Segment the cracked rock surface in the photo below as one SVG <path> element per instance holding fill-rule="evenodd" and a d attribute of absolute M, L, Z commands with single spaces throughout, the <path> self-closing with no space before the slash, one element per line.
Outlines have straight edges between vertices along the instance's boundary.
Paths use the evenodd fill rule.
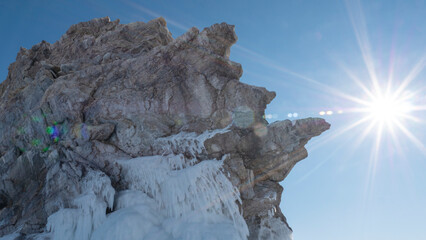
<path fill-rule="evenodd" d="M 47 218 L 59 209 L 71 206 L 73 198 L 85 190 L 89 176 L 101 176 L 106 185 L 98 186 L 102 190 L 108 183 L 117 191 L 125 189 L 118 160 L 162 154 L 162 143 L 156 140 L 185 132 L 194 132 L 199 134 L 207 130 L 221 129 L 230 126 L 230 131 L 218 134 L 204 142 L 204 152 L 193 157 L 198 161 L 225 158 L 223 170 L 240 192 L 242 201 L 241 211 L 250 231 L 249 239 L 270 239 L 270 235 L 278 225 L 289 227 L 279 207 L 283 190 L 278 182 L 283 181 L 297 162 L 307 157 L 307 152 L 304 146 L 310 139 L 329 129 L 330 125 L 322 119 L 314 118 L 303 119 L 293 122 L 286 120 L 269 124 L 263 117 L 266 106 L 273 100 L 276 94 L 263 88 L 245 84 L 239 81 L 242 74 L 242 66 L 229 59 L 230 48 L 238 40 L 233 26 L 225 23 L 215 24 L 201 31 L 193 27 L 180 37 L 173 39 L 163 18 L 158 18 L 146 23 L 140 22 L 121 24 L 106 17 L 75 24 L 56 42 L 51 44 L 44 41 L 28 49 L 21 48 L 14 63 L 10 64 L 8 77 L 0 86 L 0 237 L 16 232 L 18 239 L 33 239 L 46 230 Z"/>

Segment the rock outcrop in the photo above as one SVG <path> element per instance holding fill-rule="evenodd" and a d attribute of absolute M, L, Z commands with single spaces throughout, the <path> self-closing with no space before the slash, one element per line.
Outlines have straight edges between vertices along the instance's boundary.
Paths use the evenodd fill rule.
<path fill-rule="evenodd" d="M 173 39 L 162 17 L 146 23 L 140 22 L 121 24 L 106 17 L 73 25 L 54 45 L 44 41 L 28 49 L 21 48 L 14 63 L 10 64 L 8 77 L 0 86 L 0 236 L 14 236 L 18 239 L 55 239 L 49 233 L 52 229 L 48 223 L 60 209 L 77 208 L 75 199 L 83 193 L 90 192 L 100 203 L 96 206 L 105 214 L 114 211 L 114 195 L 129 188 L 123 167 L 119 162 L 144 156 L 180 155 L 196 164 L 211 159 L 223 160 L 223 171 L 231 183 L 238 188 L 241 200 L 239 207 L 250 232 L 249 239 L 272 239 L 283 231 L 290 235 L 291 231 L 279 206 L 283 189 L 280 185 L 295 164 L 308 156 L 304 146 L 312 137 L 317 136 L 331 126 L 322 119 L 312 118 L 293 121 L 286 120 L 269 124 L 263 117 L 266 106 L 275 97 L 275 93 L 262 88 L 241 83 L 242 66 L 229 60 L 230 47 L 238 40 L 233 26 L 225 23 L 213 25 L 201 31 L 193 27 L 180 37 Z M 197 151 L 171 144 L 168 140 L 183 133 L 193 134 L 195 140 L 203 133 L 226 128 L 192 145 L 203 144 Z"/>

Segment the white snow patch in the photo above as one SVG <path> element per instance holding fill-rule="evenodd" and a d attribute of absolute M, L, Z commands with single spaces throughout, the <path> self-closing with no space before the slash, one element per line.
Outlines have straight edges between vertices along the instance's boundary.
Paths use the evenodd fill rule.
<path fill-rule="evenodd" d="M 271 119 L 277 119 L 278 117 L 278 115 L 276 114 L 266 114 L 265 113 L 264 118 L 268 120 Z"/>

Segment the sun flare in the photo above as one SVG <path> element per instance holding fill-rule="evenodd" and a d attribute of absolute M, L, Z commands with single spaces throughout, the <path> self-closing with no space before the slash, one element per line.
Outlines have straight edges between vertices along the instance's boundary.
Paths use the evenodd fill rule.
<path fill-rule="evenodd" d="M 369 115 L 369 118 L 378 123 L 384 123 L 391 124 L 396 121 L 400 121 L 409 116 L 411 108 L 411 104 L 407 98 L 395 95 L 385 95 L 379 94 L 376 96 L 374 96 L 366 107 L 366 111 Z"/>

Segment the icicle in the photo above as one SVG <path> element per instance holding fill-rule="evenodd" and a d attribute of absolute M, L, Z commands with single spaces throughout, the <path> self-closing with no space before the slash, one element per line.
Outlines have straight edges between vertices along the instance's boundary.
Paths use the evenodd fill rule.
<path fill-rule="evenodd" d="M 116 205 L 116 212 L 112 213 L 109 218 L 119 218 L 129 214 L 129 209 L 135 209 L 147 204 L 147 197 L 152 200 L 150 204 L 155 203 L 155 211 L 157 215 L 164 217 L 160 224 L 154 224 L 155 228 L 163 229 L 166 234 L 164 239 L 183 239 L 187 240 L 204 239 L 208 236 L 212 239 L 247 239 L 249 229 L 240 213 L 237 202 L 241 203 L 240 195 L 238 189 L 234 187 L 222 171 L 223 162 L 227 155 L 221 160 L 205 160 L 196 164 L 196 156 L 204 151 L 204 142 L 218 133 L 223 133 L 230 130 L 226 128 L 212 131 L 207 131 L 199 135 L 192 133 L 182 133 L 156 141 L 162 145 L 163 155 L 150 156 L 118 161 L 122 168 L 122 176 L 124 181 L 128 183 L 131 192 L 120 192 Z M 102 239 L 106 234 L 96 232 L 98 239 Z M 183 153 L 190 153 L 191 159 L 186 159 Z M 111 230 L 110 236 L 118 236 L 119 234 Z M 129 195 L 142 200 L 136 200 L 132 199 Z M 129 234 L 126 239 L 133 239 Z M 147 231 L 143 234 L 148 234 L 153 231 Z M 145 219 L 144 215 L 139 218 Z M 145 214 L 150 212 L 145 210 Z"/>
<path fill-rule="evenodd" d="M 92 234 L 93 230 L 100 226 L 106 218 L 106 208 L 108 207 L 112 209 L 113 205 L 115 190 L 111 187 L 110 179 L 100 172 L 90 171 L 83 179 L 81 186 L 82 194 L 75 198 L 72 203 L 74 208 L 61 209 L 48 217 L 47 230 L 52 233 L 52 239 L 71 240 L 77 239 L 82 240 L 89 240 Z"/>
<path fill-rule="evenodd" d="M 161 155 L 141 157 L 128 160 L 122 160 L 118 161 L 122 168 L 122 180 L 129 185 L 129 190 L 122 191 L 117 194 L 113 212 L 106 217 L 105 212 L 106 207 L 113 207 L 114 190 L 110 185 L 109 179 L 100 173 L 90 173 L 85 177 L 81 188 L 85 189 L 79 197 L 73 201 L 74 209 L 63 209 L 51 215 L 48 220 L 48 228 L 53 232 L 53 239 L 112 240 L 123 240 L 154 239 L 158 240 L 241 239 L 246 239 L 249 233 L 247 225 L 240 213 L 237 202 L 241 203 L 240 195 L 237 188 L 232 185 L 221 169 L 226 156 L 221 160 L 207 160 L 197 163 L 196 156 L 204 151 L 204 141 L 212 137 L 216 134 L 227 132 L 228 128 L 211 131 L 207 131 L 199 135 L 192 133 L 181 133 L 171 137 L 159 139 Z M 185 157 L 189 152 L 190 158 Z"/>
<path fill-rule="evenodd" d="M 156 139 L 156 145 L 161 146 L 161 154 L 166 155 L 180 153 L 187 153 L 194 157 L 201 153 L 205 150 L 204 146 L 204 142 L 208 139 L 212 138 L 217 134 L 222 134 L 228 132 L 231 126 L 230 125 L 223 129 L 219 129 L 208 131 L 202 132 L 204 133 L 198 135 L 194 132 L 181 132 L 175 135 L 163 138 Z"/>
<path fill-rule="evenodd" d="M 223 160 L 206 160 L 194 165 L 187 163 L 182 155 L 170 155 L 166 156 L 154 156 L 137 158 L 120 162 L 124 179 L 134 191 L 120 192 L 117 198 L 116 207 L 117 212 L 112 213 L 110 217 L 119 219 L 125 215 L 130 214 L 129 209 L 136 211 L 134 206 L 147 205 L 147 197 L 156 207 L 144 212 L 147 214 L 152 211 L 163 217 L 162 223 L 154 224 L 155 229 L 161 228 L 168 237 L 164 239 L 184 239 L 188 240 L 203 239 L 208 235 L 213 239 L 246 239 L 248 235 L 248 229 L 235 201 L 242 203 L 238 191 L 226 177 L 222 171 Z M 105 237 L 102 233 L 96 233 L 97 239 Z M 117 236 L 117 232 L 111 232 L 111 236 Z M 144 234 L 153 232 L 147 230 Z M 134 239 L 127 235 L 127 239 Z M 140 219 L 146 219 L 145 215 Z"/>

